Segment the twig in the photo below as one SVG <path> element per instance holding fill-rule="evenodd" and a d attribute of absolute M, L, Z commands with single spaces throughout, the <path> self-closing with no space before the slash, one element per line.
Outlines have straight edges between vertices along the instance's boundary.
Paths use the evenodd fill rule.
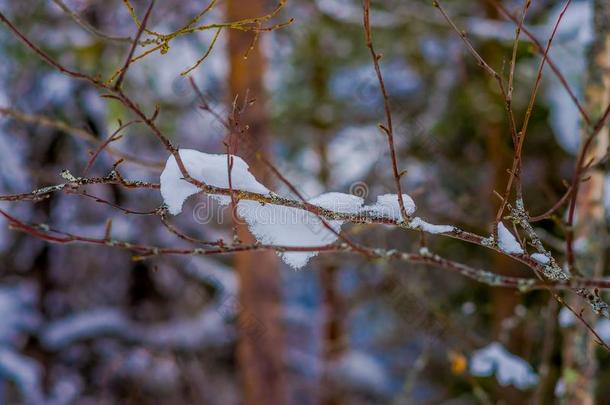
<path fill-rule="evenodd" d="M 548 210 L 542 214 L 535 216 L 529 218 L 530 222 L 537 222 L 548 218 L 568 200 L 572 193 L 572 187 L 570 186 L 560 199 Z"/>
<path fill-rule="evenodd" d="M 96 36 L 108 41 L 125 42 L 131 42 L 133 38 L 129 37 L 117 37 L 108 35 L 102 32 L 90 24 L 76 13 L 71 10 L 62 0 L 53 0 L 54 3 L 59 7 L 70 17 L 79 25 L 85 30 Z"/>
<path fill-rule="evenodd" d="M 298 197 L 305 206 L 311 205 L 306 200 L 304 197 L 288 179 L 280 173 L 280 172 L 272 163 L 262 156 L 260 158 L 284 184 L 288 186 L 291 191 Z M 316 214 L 321 221 L 324 227 L 339 238 L 349 245 L 350 248 L 363 254 L 368 255 L 368 250 L 364 248 L 352 241 L 348 238 L 335 230 L 320 214 Z"/>
<path fill-rule="evenodd" d="M 120 89 L 125 75 L 131 63 L 131 61 L 139 40 L 145 28 L 153 7 L 155 3 L 155 0 L 151 0 L 141 24 L 138 29 L 137 33 L 132 44 L 124 65 L 115 83 L 114 88 L 116 90 Z"/>
<path fill-rule="evenodd" d="M 521 174 L 522 166 L 522 157 L 524 141 L 526 136 L 529 120 L 533 111 L 535 101 L 541 82 L 543 69 L 554 38 L 560 23 L 572 0 L 567 0 L 556 21 L 539 65 L 536 80 L 530 98 L 521 129 L 517 135 L 517 141 L 514 153 L 512 166 L 504 195 L 496 216 L 496 222 L 498 222 L 503 214 L 507 204 L 514 183 L 516 183 L 517 198 L 522 200 Z"/>
<path fill-rule="evenodd" d="M 586 158 L 588 150 L 595 138 L 604 127 L 610 117 L 610 103 L 594 126 L 591 132 L 582 145 L 576 165 L 571 183 L 571 188 L 574 190 L 571 196 L 568 213 L 567 226 L 568 230 L 566 236 L 566 248 L 568 266 L 573 267 L 574 262 L 573 239 L 573 229 L 575 210 L 581 179 L 586 166 Z"/>
<path fill-rule="evenodd" d="M 551 57 L 547 53 L 547 63 L 555 75 L 569 95 L 571 99 L 578 109 L 587 126 L 591 126 L 590 118 L 569 84 Z M 514 22 L 515 24 L 519 24 L 519 20 L 508 11 L 504 5 L 496 0 L 486 0 L 491 4 L 503 15 L 508 19 Z M 538 53 L 544 54 L 545 49 L 532 32 L 522 25 L 522 31 L 532 42 Z"/>
<path fill-rule="evenodd" d="M 410 217 L 405 208 L 403 197 L 401 182 L 401 176 L 398 167 L 395 147 L 391 108 L 384 80 L 381 71 L 379 61 L 382 57 L 375 52 L 374 46 L 372 40 L 372 35 L 370 23 L 370 0 L 364 0 L 363 7 L 363 17 L 365 37 L 365 43 L 370 52 L 383 101 L 386 121 L 386 126 L 380 125 L 380 127 L 387 136 L 388 145 L 390 153 L 394 180 L 399 205 L 402 217 L 405 222 L 409 221 Z"/>
<path fill-rule="evenodd" d="M 89 170 L 101 152 L 108 147 L 109 144 L 120 139 L 123 135 L 119 135 L 122 130 L 131 125 L 135 123 L 141 121 L 134 120 L 124 124 L 120 124 L 118 129 L 109 136 L 106 141 L 100 144 L 99 146 L 92 155 L 87 164 L 83 172 L 83 177 L 87 176 Z"/>
<path fill-rule="evenodd" d="M 53 229 L 45 225 L 31 225 L 21 221 L 0 209 L 0 215 L 7 219 L 12 228 L 46 241 L 59 244 L 68 244 L 75 243 L 99 245 L 120 248 L 138 254 L 137 258 L 142 258 L 163 255 L 196 255 L 206 256 L 244 252 L 249 251 L 272 250 L 278 252 L 355 252 L 345 243 L 314 246 L 291 246 L 260 244 L 261 243 L 228 245 L 215 242 L 206 242 L 216 247 L 210 249 L 194 248 L 172 248 L 138 244 L 109 238 L 94 238 L 65 232 Z M 482 270 L 475 269 L 459 263 L 430 254 L 415 254 L 400 252 L 395 250 L 369 249 L 366 253 L 369 258 L 403 261 L 428 265 L 456 272 L 462 275 L 482 283 L 492 286 L 518 289 L 524 292 L 533 290 L 553 288 L 562 289 L 573 288 L 581 280 L 574 280 L 572 284 L 561 282 L 544 282 L 534 279 L 502 276 Z M 588 284 L 595 283 L 604 289 L 610 289 L 610 280 L 596 280 L 586 279 L 581 282 Z"/>
<path fill-rule="evenodd" d="M 516 64 L 517 48 L 518 50 L 519 40 L 520 34 L 524 23 L 526 14 L 531 4 L 531 0 L 524 0 L 523 8 L 521 14 L 521 18 L 518 23 L 516 31 L 515 38 L 513 45 L 512 55 L 509 72 L 508 89 L 507 98 L 507 102 L 512 102 L 513 85 L 514 73 Z"/>
<path fill-rule="evenodd" d="M 180 73 L 182 77 L 183 76 L 187 76 L 188 75 L 195 69 L 208 57 L 212 50 L 222 30 L 222 28 L 218 28 L 208 48 L 204 54 L 201 58 L 197 60 L 195 64 L 186 70 Z"/>
<path fill-rule="evenodd" d="M 93 144 L 101 145 L 102 141 L 90 132 L 84 129 L 71 126 L 63 121 L 49 118 L 42 115 L 27 114 L 17 110 L 9 108 L 0 107 L 0 114 L 8 116 L 18 121 L 26 123 L 40 125 L 56 129 L 62 132 Z M 110 154 L 123 159 L 129 162 L 146 168 L 159 170 L 164 167 L 164 162 L 143 159 L 139 157 L 108 146 L 104 149 Z"/>

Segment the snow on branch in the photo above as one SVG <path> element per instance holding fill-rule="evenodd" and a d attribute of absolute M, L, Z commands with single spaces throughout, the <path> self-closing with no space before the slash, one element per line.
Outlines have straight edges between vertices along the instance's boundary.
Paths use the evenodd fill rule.
<path fill-rule="evenodd" d="M 227 171 L 227 156 L 219 154 L 209 154 L 189 149 L 181 149 L 179 153 L 184 165 L 192 177 L 212 187 L 229 188 L 229 179 Z M 161 193 L 170 213 L 177 216 L 182 210 L 182 205 L 188 197 L 201 191 L 197 186 L 185 180 L 174 156 L 171 154 L 160 177 Z M 269 194 L 269 190 L 257 181 L 249 171 L 248 164 L 238 156 L 234 156 L 231 174 L 231 181 L 233 189 L 263 194 Z M 222 195 L 211 195 L 221 203 L 227 205 L 230 201 L 230 197 Z"/>
<path fill-rule="evenodd" d="M 514 236 L 505 226 L 501 221 L 498 225 L 498 244 L 500 249 L 505 252 L 511 254 L 523 254 L 524 252 L 521 246 L 518 242 Z"/>
<path fill-rule="evenodd" d="M 247 223 L 259 243 L 270 245 L 280 245 L 292 247 L 312 247 L 333 244 L 336 240 L 345 220 L 335 219 L 328 221 L 330 228 L 326 227 L 319 215 L 300 208 L 286 206 L 279 204 L 270 204 L 242 199 L 237 204 L 237 212 Z M 178 152 L 189 175 L 207 186 L 225 189 L 231 187 L 233 191 L 258 193 L 274 198 L 274 193 L 258 182 L 249 170 L 248 165 L 239 156 L 231 156 L 233 163 L 231 170 L 231 182 L 229 186 L 229 169 L 227 163 L 227 155 L 210 154 L 188 149 L 183 149 Z M 373 206 L 363 207 L 364 200 L 358 196 L 336 192 L 330 192 L 308 200 L 307 204 L 339 214 L 370 214 L 398 221 L 402 219 L 399 200 L 395 194 L 380 195 Z M 162 195 L 170 213 L 180 214 L 184 200 L 202 190 L 198 187 L 185 179 L 173 155 L 168 158 L 166 166 L 160 177 L 160 187 Z M 277 252 L 283 261 L 295 269 L 305 266 L 310 258 L 316 255 L 316 250 L 307 252 Z M 406 213 L 410 216 L 415 210 L 415 204 L 409 195 L 402 194 Z M 222 205 L 227 205 L 232 201 L 228 195 L 209 194 Z"/>
<path fill-rule="evenodd" d="M 185 199 L 201 190 L 207 192 L 221 204 L 229 204 L 234 196 L 238 194 L 237 213 L 244 218 L 259 244 L 284 247 L 275 250 L 285 263 L 296 269 L 302 268 L 313 257 L 319 253 L 318 247 L 329 246 L 338 240 L 342 224 L 353 215 L 386 219 L 390 224 L 434 234 L 444 234 L 484 246 L 490 247 L 517 259 L 536 271 L 540 271 L 552 280 L 566 281 L 571 278 L 562 271 L 550 256 L 550 264 L 543 263 L 535 258 L 528 256 L 515 237 L 502 222 L 498 222 L 496 243 L 492 235 L 491 242 L 476 235 L 468 233 L 449 225 L 432 225 L 418 217 L 411 218 L 417 207 L 409 195 L 384 194 L 378 197 L 375 205 L 362 207 L 364 202 L 360 197 L 341 193 L 328 193 L 307 201 L 295 201 L 278 196 L 257 181 L 244 161 L 237 156 L 213 155 L 191 150 L 178 150 L 169 157 L 160 181 L 161 193 L 172 214 L 180 213 Z M 599 296 L 583 287 L 574 291 L 585 298 L 596 313 L 610 318 L 608 306 Z M 532 240 L 536 238 L 522 208 L 514 217 Z M 540 253 L 548 255 L 544 248 L 537 247 Z M 364 222 L 373 222 L 368 218 L 358 218 Z M 225 164 L 232 159 L 233 165 Z M 179 158 L 183 167 L 175 160 Z"/>
<path fill-rule="evenodd" d="M 250 230 L 259 242 L 265 244 L 281 244 L 287 246 L 315 247 L 335 243 L 344 221 L 340 220 L 327 221 L 334 232 L 326 228 L 317 215 L 301 209 L 269 204 L 262 205 L 260 202 L 243 200 L 238 203 L 238 214 L 247 221 Z M 346 208 L 348 213 L 356 213 L 364 201 L 359 197 L 340 193 L 326 193 L 308 201 L 308 203 L 332 210 L 341 207 Z M 296 269 L 304 267 L 310 258 L 318 254 L 315 250 L 308 252 L 278 252 L 284 262 Z"/>

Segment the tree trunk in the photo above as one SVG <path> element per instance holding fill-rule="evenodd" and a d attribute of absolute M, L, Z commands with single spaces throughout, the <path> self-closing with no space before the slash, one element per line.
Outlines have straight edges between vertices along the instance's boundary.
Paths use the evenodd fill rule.
<path fill-rule="evenodd" d="M 588 181 L 581 183 L 576 209 L 575 240 L 584 246 L 584 251 L 577 254 L 576 264 L 579 271 L 588 277 L 602 277 L 605 264 L 605 245 L 608 239 L 607 222 L 603 203 L 605 171 L 597 166 L 587 173 Z M 588 53 L 585 93 L 586 99 L 586 108 L 594 123 L 598 119 L 610 101 L 610 23 L 610 3 L 606 0 L 594 0 L 593 29 L 595 37 Z M 595 403 L 596 374 L 598 366 L 595 354 L 596 345 L 587 329 L 581 324 L 577 324 L 576 328 L 565 336 L 563 354 L 564 375 L 576 375 L 566 386 L 568 403 L 573 404 L 586 405 Z M 591 159 L 597 160 L 604 156 L 608 147 L 608 127 L 606 126 L 597 136 L 587 154 L 585 162 Z M 588 315 L 588 322 L 594 326 L 595 315 Z M 588 136 L 587 131 L 582 131 L 582 139 Z"/>
<path fill-rule="evenodd" d="M 285 374 L 281 317 L 281 289 L 277 256 L 272 252 L 249 252 L 236 255 L 236 264 L 240 285 L 238 312 L 238 360 L 244 391 L 245 404 L 286 404 Z M 238 154 L 248 162 L 254 175 L 265 184 L 271 180 L 268 172 L 256 157 L 256 153 L 265 153 L 268 141 L 267 134 L 267 117 L 265 106 L 264 84 L 265 60 L 258 41 L 250 50 L 254 34 L 230 29 L 228 44 L 230 64 L 229 82 L 231 103 L 237 95 L 237 106 L 247 106 L 237 118 L 242 128 L 248 127 L 247 131 L 235 134 L 238 138 Z M 226 15 L 228 21 L 259 16 L 265 13 L 263 0 L 236 1 L 229 0 L 226 6 Z M 255 241 L 244 224 L 238 224 L 237 229 L 238 238 L 247 243 Z"/>
<path fill-rule="evenodd" d="M 486 121 L 481 131 L 486 140 L 488 161 L 492 163 L 492 180 L 493 190 L 504 190 L 507 182 L 507 168 L 511 167 L 513 151 L 508 140 L 510 136 L 508 120 L 504 114 L 504 122 L 496 123 Z M 493 340 L 502 342 L 511 352 L 519 354 L 519 350 L 523 348 L 520 341 L 521 330 L 506 330 L 506 320 L 514 316 L 515 308 L 521 301 L 521 297 L 509 289 L 498 288 L 490 290 L 490 299 L 493 310 L 491 322 Z M 505 61 L 505 55 L 495 41 L 488 41 L 481 46 L 481 54 L 486 61 L 495 67 L 502 66 Z M 518 276 L 523 273 L 515 264 L 513 260 L 504 255 L 494 255 L 492 265 L 495 272 L 505 276 Z M 516 404 L 523 403 L 523 394 L 511 387 L 498 386 L 493 394 L 497 398 L 501 398 L 505 404 Z M 497 20 L 499 17 L 497 9 L 489 2 L 483 0 L 482 5 L 488 18 Z M 491 213 L 494 217 L 501 203 L 495 194 L 490 194 Z M 492 99 L 497 98 L 496 94 L 486 96 Z M 506 222 L 512 232 L 512 226 Z M 491 86 L 495 86 L 494 82 Z"/>

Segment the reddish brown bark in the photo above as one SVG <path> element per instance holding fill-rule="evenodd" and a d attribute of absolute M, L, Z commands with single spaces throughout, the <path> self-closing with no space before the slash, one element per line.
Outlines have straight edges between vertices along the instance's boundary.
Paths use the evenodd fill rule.
<path fill-rule="evenodd" d="M 342 301 L 337 286 L 337 272 L 338 268 L 331 263 L 325 263 L 320 273 L 320 280 L 323 291 L 324 312 L 325 318 L 323 328 L 323 360 L 326 367 L 326 374 L 323 378 L 322 385 L 322 403 L 325 405 L 339 405 L 344 403 L 341 391 L 332 380 L 330 373 L 333 367 L 344 353 L 347 342 L 343 323 L 344 313 L 342 306 Z"/>
<path fill-rule="evenodd" d="M 603 204 L 605 171 L 600 167 L 589 170 L 586 175 L 587 180 L 580 185 L 576 206 L 575 239 L 583 248 L 576 258 L 576 269 L 587 277 L 598 277 L 603 275 L 608 237 L 606 216 Z M 610 29 L 608 25 L 610 14 L 610 4 L 604 0 L 596 0 L 594 4 L 594 14 L 593 21 L 595 37 L 588 54 L 588 66 L 585 89 L 586 103 L 585 107 L 590 116 L 597 118 L 610 102 Z M 575 329 L 568 331 L 564 337 L 563 356 L 564 374 L 572 373 L 576 377 L 570 382 L 566 383 L 566 396 L 569 404 L 596 404 L 595 393 L 597 379 L 598 365 L 595 353 L 597 346 L 588 330 L 583 325 L 578 325 Z M 598 161 L 606 154 L 608 147 L 608 129 L 606 125 L 596 137 L 587 151 L 585 161 Z M 585 314 L 592 325 L 597 318 L 591 314 Z M 582 130 L 582 144 L 589 135 L 588 131 Z M 579 306 L 579 302 L 572 300 L 573 305 Z"/>
<path fill-rule="evenodd" d="M 285 373 L 283 363 L 283 338 L 281 322 L 281 295 L 277 256 L 272 252 L 250 252 L 237 255 L 235 264 L 240 283 L 238 360 L 244 391 L 244 401 L 249 404 L 282 404 L 286 402 Z M 248 162 L 252 171 L 258 179 L 268 184 L 270 179 L 264 167 L 256 157 L 256 153 L 265 153 L 268 141 L 267 115 L 265 109 L 265 95 L 263 79 L 265 70 L 265 59 L 258 42 L 250 49 L 255 34 L 233 30 L 229 31 L 229 57 L 230 61 L 229 86 L 231 101 L 237 96 L 237 104 L 241 106 L 248 105 L 239 116 L 241 127 L 248 126 L 248 130 L 238 136 L 238 154 Z M 237 20 L 265 14 L 264 2 L 259 0 L 238 1 L 232 0 L 226 3 L 227 20 Z M 244 224 L 238 226 L 238 237 L 245 242 L 255 242 Z"/>

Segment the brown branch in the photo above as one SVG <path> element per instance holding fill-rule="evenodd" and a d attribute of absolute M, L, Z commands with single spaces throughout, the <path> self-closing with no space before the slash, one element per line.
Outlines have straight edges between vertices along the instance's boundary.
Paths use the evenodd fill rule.
<path fill-rule="evenodd" d="M 587 163 L 585 160 L 587 155 L 588 150 L 596 136 L 598 135 L 607 123 L 610 116 L 610 104 L 609 104 L 600 118 L 596 123 L 581 148 L 574 172 L 571 184 L 571 187 L 574 191 L 571 196 L 568 213 L 566 240 L 566 253 L 568 265 L 571 267 L 573 266 L 575 257 L 573 247 L 573 236 L 574 232 L 573 228 L 575 211 L 581 178 L 585 171 L 585 167 Z"/>
<path fill-rule="evenodd" d="M 99 89 L 104 89 L 110 92 L 108 97 L 116 99 L 138 116 L 152 131 L 168 152 L 173 155 L 182 174 L 185 180 L 197 186 L 204 185 L 190 176 L 185 167 L 179 154 L 177 149 L 171 143 L 160 131 L 155 125 L 152 119 L 147 116 L 121 89 L 115 87 L 111 88 L 100 80 L 91 76 L 65 68 L 65 67 L 57 62 L 49 56 L 45 52 L 35 45 L 23 34 L 0 12 L 0 20 L 20 39 L 31 49 L 50 65 L 65 74 L 76 79 L 87 81 Z"/>
<path fill-rule="evenodd" d="M 256 243 L 252 244 L 237 244 L 229 245 L 217 242 L 204 242 L 215 247 L 210 249 L 194 248 L 173 248 L 136 244 L 107 237 L 101 238 L 94 238 L 65 232 L 52 229 L 45 225 L 31 225 L 23 222 L 4 211 L 0 209 L 0 215 L 7 219 L 11 228 L 52 243 L 61 244 L 68 244 L 75 243 L 99 245 L 120 248 L 138 254 L 137 258 L 142 258 L 163 255 L 199 255 L 206 256 L 265 250 L 280 252 L 354 252 L 346 243 L 315 246 L 293 246 L 273 245 Z M 604 279 L 574 279 L 572 283 L 560 282 L 543 282 L 537 279 L 501 276 L 490 272 L 473 268 L 429 253 L 412 254 L 393 250 L 373 249 L 367 248 L 366 257 L 376 259 L 395 260 L 428 265 L 452 271 L 479 282 L 492 286 L 518 289 L 523 292 L 540 289 L 546 289 L 550 287 L 558 289 L 569 289 L 586 285 L 594 285 L 601 289 L 610 289 L 610 280 Z"/>
<path fill-rule="evenodd" d="M 106 140 L 107 141 L 102 142 L 92 155 L 87 164 L 83 172 L 83 177 L 85 177 L 95 161 L 101 152 L 108 147 L 109 144 L 120 139 L 121 139 L 122 135 L 118 135 L 122 130 L 135 123 L 140 121 L 134 120 L 125 124 L 119 123 L 119 128 L 112 133 Z"/>
<path fill-rule="evenodd" d="M 89 178 L 81 177 L 77 178 L 73 181 L 45 187 L 37 189 L 31 192 L 27 193 L 4 195 L 0 195 L 0 201 L 10 201 L 14 202 L 25 201 L 37 201 L 48 197 L 50 194 L 61 191 L 66 191 L 70 188 L 74 189 L 81 186 L 97 184 L 111 184 L 122 185 L 128 188 L 135 188 L 154 189 L 156 190 L 160 188 L 159 184 L 150 183 L 142 181 L 132 181 L 123 179 L 117 171 L 113 171 L 108 175 L 104 177 L 95 177 Z"/>
<path fill-rule="evenodd" d="M 514 182 L 516 185 L 517 198 L 522 200 L 521 172 L 522 168 L 522 155 L 524 142 L 530 118 L 533 111 L 535 101 L 541 82 L 543 69 L 547 59 L 553 40 L 564 15 L 572 0 L 567 0 L 556 21 L 548 41 L 538 68 L 536 80 L 532 91 L 521 129 L 517 135 L 517 144 L 516 142 L 512 166 L 504 195 L 496 216 L 496 223 L 500 221 L 506 207 Z"/>
<path fill-rule="evenodd" d="M 237 197 L 300 208 L 321 215 L 329 219 L 342 219 L 365 223 L 381 223 L 392 224 L 407 229 L 413 229 L 407 222 L 408 218 L 403 201 L 393 136 L 392 118 L 388 96 L 379 64 L 380 55 L 376 53 L 373 46 L 369 20 L 370 0 L 365 0 L 364 11 L 364 23 L 366 44 L 370 51 L 383 98 L 387 124 L 379 126 L 387 134 L 399 204 L 403 221 L 380 217 L 372 217 L 366 214 L 350 214 L 338 213 L 273 195 L 263 195 L 209 186 L 191 177 L 184 165 L 178 151 L 154 124 L 154 116 L 150 119 L 135 102 L 124 93 L 118 85 L 111 88 L 96 78 L 64 67 L 35 45 L 0 13 L 0 19 L 15 35 L 44 60 L 59 71 L 71 77 L 87 81 L 97 87 L 111 92 L 107 96 L 119 101 L 145 123 L 169 153 L 173 155 L 184 179 L 207 193 L 230 195 L 237 193 Z M 215 254 L 260 249 L 270 249 L 278 251 L 327 251 L 354 250 L 347 244 L 312 247 L 292 247 L 258 244 L 233 246 L 229 249 L 222 247 L 207 250 L 199 249 L 194 250 L 171 248 L 161 248 L 142 245 L 133 245 L 126 242 L 82 237 L 58 232 L 47 232 L 44 227 L 36 228 L 20 222 L 3 211 L 0 211 L 4 217 L 8 219 L 12 226 L 42 239 L 56 243 L 68 243 L 77 242 L 116 246 L 139 253 L 144 256 L 163 254 Z M 441 234 L 489 248 L 506 255 L 527 265 L 534 270 L 536 275 L 544 274 L 545 268 L 526 254 L 507 254 L 481 236 L 454 228 L 453 231 Z M 457 31 L 478 60 L 481 66 L 495 77 L 505 98 L 506 94 L 501 77 L 481 58 L 466 38 L 451 21 L 444 11 L 440 11 Z M 55 191 L 62 191 L 67 185 L 78 186 L 79 179 L 74 180 L 56 189 L 43 190 L 29 197 L 45 195 Z M 411 255 L 406 257 L 443 265 L 439 260 L 426 255 Z M 559 280 L 543 281 L 548 289 L 548 283 L 567 286 L 572 289 L 575 278 L 565 281 Z M 610 107 L 595 127 L 592 136 L 601 130 L 610 112 Z M 137 42 L 137 37 L 118 82 L 120 84 L 129 65 Z M 117 172 L 108 182 L 115 181 L 124 185 L 128 184 Z M 577 167 L 575 178 L 579 181 L 581 169 L 585 163 L 583 158 Z M 507 103 L 512 131 L 514 131 L 514 125 L 510 103 Z M 523 140 L 523 133 L 516 148 L 516 154 L 519 158 Z M 544 54 L 543 65 L 550 47 L 551 38 Z M 384 251 L 370 250 L 377 257 Z M 388 252 L 387 257 L 393 257 L 398 252 Z M 131 187 L 141 187 L 136 181 Z M 537 92 L 539 77 L 533 93 Z M 518 172 L 513 170 L 510 176 L 515 176 Z M 577 187 L 573 187 L 574 191 L 573 196 L 577 194 Z M 141 24 L 140 34 L 146 24 Z M 561 15 L 552 34 L 556 31 Z M 582 290 L 579 295 L 586 294 L 586 290 Z M 252 22 L 259 25 L 260 20 Z M 11 200 L 9 195 L 5 200 Z M 517 138 L 513 132 L 513 139 Z M 440 7 L 435 1 L 435 6 Z"/>
<path fill-rule="evenodd" d="M 68 191 L 68 194 L 73 194 L 83 196 L 91 199 L 98 203 L 104 204 L 121 211 L 125 214 L 140 215 L 157 215 L 159 209 L 157 208 L 153 210 L 143 211 L 139 211 L 125 208 L 119 205 L 97 196 L 89 194 L 85 191 L 76 192 L 72 192 Z"/>
<path fill-rule="evenodd" d="M 201 103 L 199 108 L 208 113 L 215 119 L 225 127 L 228 131 L 232 131 L 232 128 L 229 122 L 220 114 L 211 107 L 203 93 L 197 85 L 191 75 L 188 78 L 190 84 L 198 98 Z"/>
<path fill-rule="evenodd" d="M 445 10 L 438 1 L 433 1 L 433 6 L 439 10 L 444 18 L 453 29 L 460 37 L 481 68 L 495 79 L 497 83 L 502 96 L 504 100 L 505 107 L 508 117 L 509 127 L 515 148 L 517 148 L 518 139 L 518 135 L 516 131 L 516 125 L 513 111 L 512 110 L 512 104 L 511 97 L 513 96 L 508 94 L 501 76 L 490 66 L 476 50 L 467 37 L 466 32 L 459 29 Z M 494 222 L 493 230 L 493 234 L 497 236 L 497 227 L 503 213 L 510 189 L 508 189 L 499 209 Z"/>
<path fill-rule="evenodd" d="M 521 18 L 517 26 L 515 37 L 513 44 L 512 56 L 510 65 L 509 74 L 508 85 L 507 102 L 511 102 L 512 98 L 513 88 L 514 73 L 516 65 L 516 61 L 517 51 L 519 43 L 519 39 L 525 19 L 526 14 L 531 4 L 531 0 L 524 0 L 523 8 L 521 14 Z"/>
<path fill-rule="evenodd" d="M 182 77 L 183 76 L 187 76 L 195 69 L 203 63 L 203 62 L 210 54 L 222 30 L 222 28 L 218 28 L 208 48 L 201 58 L 196 61 L 191 67 L 184 71 L 180 73 Z"/>
<path fill-rule="evenodd" d="M 207 246 L 219 246 L 221 247 L 226 245 L 223 240 L 213 241 L 207 241 L 200 239 L 192 237 L 183 232 L 168 221 L 167 216 L 165 210 L 160 213 L 160 218 L 162 223 L 167 229 L 171 233 L 172 233 L 181 239 L 191 243 L 196 244 Z"/>
<path fill-rule="evenodd" d="M 0 107 L 0 114 L 7 116 L 24 123 L 40 125 L 56 129 L 64 133 L 86 141 L 99 146 L 103 142 L 90 132 L 84 129 L 71 126 L 60 120 L 51 119 L 42 115 L 27 114 L 11 108 Z M 163 168 L 164 162 L 143 159 L 139 157 L 109 146 L 104 149 L 110 154 L 123 159 L 129 162 L 146 168 L 159 170 Z"/>
<path fill-rule="evenodd" d="M 387 136 L 388 145 L 391 157 L 392 168 L 399 206 L 403 220 L 407 222 L 410 218 L 406 211 L 404 204 L 401 182 L 401 175 L 398 168 L 394 139 L 392 116 L 389 98 L 381 71 L 379 62 L 381 55 L 376 53 L 373 43 L 370 22 L 370 0 L 365 0 L 363 4 L 363 19 L 366 45 L 370 52 L 383 101 L 386 120 L 386 126 L 380 125 L 380 127 Z"/>
<path fill-rule="evenodd" d="M 548 57 L 548 53 L 551 47 L 554 38 L 561 22 L 572 0 L 567 0 L 564 5 L 555 23 L 551 34 L 549 38 L 537 71 L 537 76 L 530 98 L 520 133 L 519 146 L 522 147 L 527 130 L 530 118 L 533 111 L 534 105 L 541 82 L 543 69 L 546 63 Z"/>
<path fill-rule="evenodd" d="M 133 38 L 127 37 L 117 37 L 108 35 L 102 32 L 88 23 L 85 19 L 81 18 L 78 14 L 74 12 L 61 0 L 53 0 L 54 3 L 59 7 L 71 18 L 80 26 L 85 30 L 105 40 L 111 41 L 122 42 L 131 42 Z"/>
<path fill-rule="evenodd" d="M 302 209 L 327 220 L 337 220 L 357 224 L 376 224 L 393 225 L 404 229 L 422 231 L 417 227 L 413 227 L 408 223 L 402 221 L 368 212 L 363 212 L 354 214 L 337 212 L 304 202 L 283 197 L 272 194 L 262 194 L 245 191 L 209 186 L 204 184 L 199 189 L 208 194 L 230 196 L 235 193 L 237 199 L 249 200 L 267 204 L 281 205 L 287 207 Z M 127 181 L 122 178 L 116 169 L 111 174 L 103 178 L 75 178 L 74 181 L 40 189 L 28 194 L 0 196 L 0 201 L 18 201 L 31 199 L 55 192 L 62 191 L 69 186 L 74 188 L 81 185 L 96 184 L 119 184 L 132 188 L 160 188 L 155 184 L 141 182 Z M 524 264 L 539 274 L 544 274 L 545 267 L 526 254 L 505 253 L 494 244 L 489 243 L 485 237 L 453 227 L 453 231 L 436 234 L 440 236 L 450 237 L 490 249 L 510 257 Z"/>
<path fill-rule="evenodd" d="M 269 161 L 263 156 L 260 156 L 260 158 L 265 164 L 284 184 L 288 186 L 291 191 L 298 197 L 305 206 L 310 205 L 300 192 L 296 188 L 286 177 L 281 174 L 279 170 Z M 348 238 L 335 230 L 320 214 L 315 214 L 321 221 L 324 227 L 339 238 L 349 245 L 349 247 L 358 252 L 362 253 L 368 257 L 368 249 L 364 248 L 352 241 Z"/>
<path fill-rule="evenodd" d="M 97 87 L 105 87 L 102 81 L 96 78 L 64 67 L 53 59 L 45 52 L 35 45 L 24 35 L 6 18 L 2 12 L 0 12 L 0 21 L 6 25 L 20 40 L 26 44 L 26 46 L 32 50 L 42 58 L 47 63 L 61 72 L 76 79 L 88 81 L 89 82 Z"/>
<path fill-rule="evenodd" d="M 542 214 L 535 216 L 529 218 L 530 222 L 537 222 L 548 218 L 568 200 L 572 193 L 572 187 L 570 186 L 560 199 L 548 210 Z"/>
<path fill-rule="evenodd" d="M 120 89 L 124 78 L 131 63 L 133 55 L 138 44 L 140 38 L 145 29 L 148 19 L 151 13 L 153 7 L 155 3 L 155 0 L 151 0 L 144 17 L 139 27 L 123 67 L 116 81 L 114 86 L 114 90 Z"/>
<path fill-rule="evenodd" d="M 565 77 L 561 72 L 551 57 L 547 53 L 547 63 L 555 75 L 569 95 L 572 101 L 574 102 L 587 126 L 591 126 L 590 119 L 584 108 L 576 96 L 570 85 L 568 83 Z M 508 19 L 512 21 L 516 24 L 519 24 L 519 20 L 508 11 L 504 5 L 496 0 L 486 0 L 491 4 L 503 15 Z M 532 32 L 522 25 L 521 31 L 532 41 L 532 43 L 539 54 L 544 54 L 545 49 Z"/>

